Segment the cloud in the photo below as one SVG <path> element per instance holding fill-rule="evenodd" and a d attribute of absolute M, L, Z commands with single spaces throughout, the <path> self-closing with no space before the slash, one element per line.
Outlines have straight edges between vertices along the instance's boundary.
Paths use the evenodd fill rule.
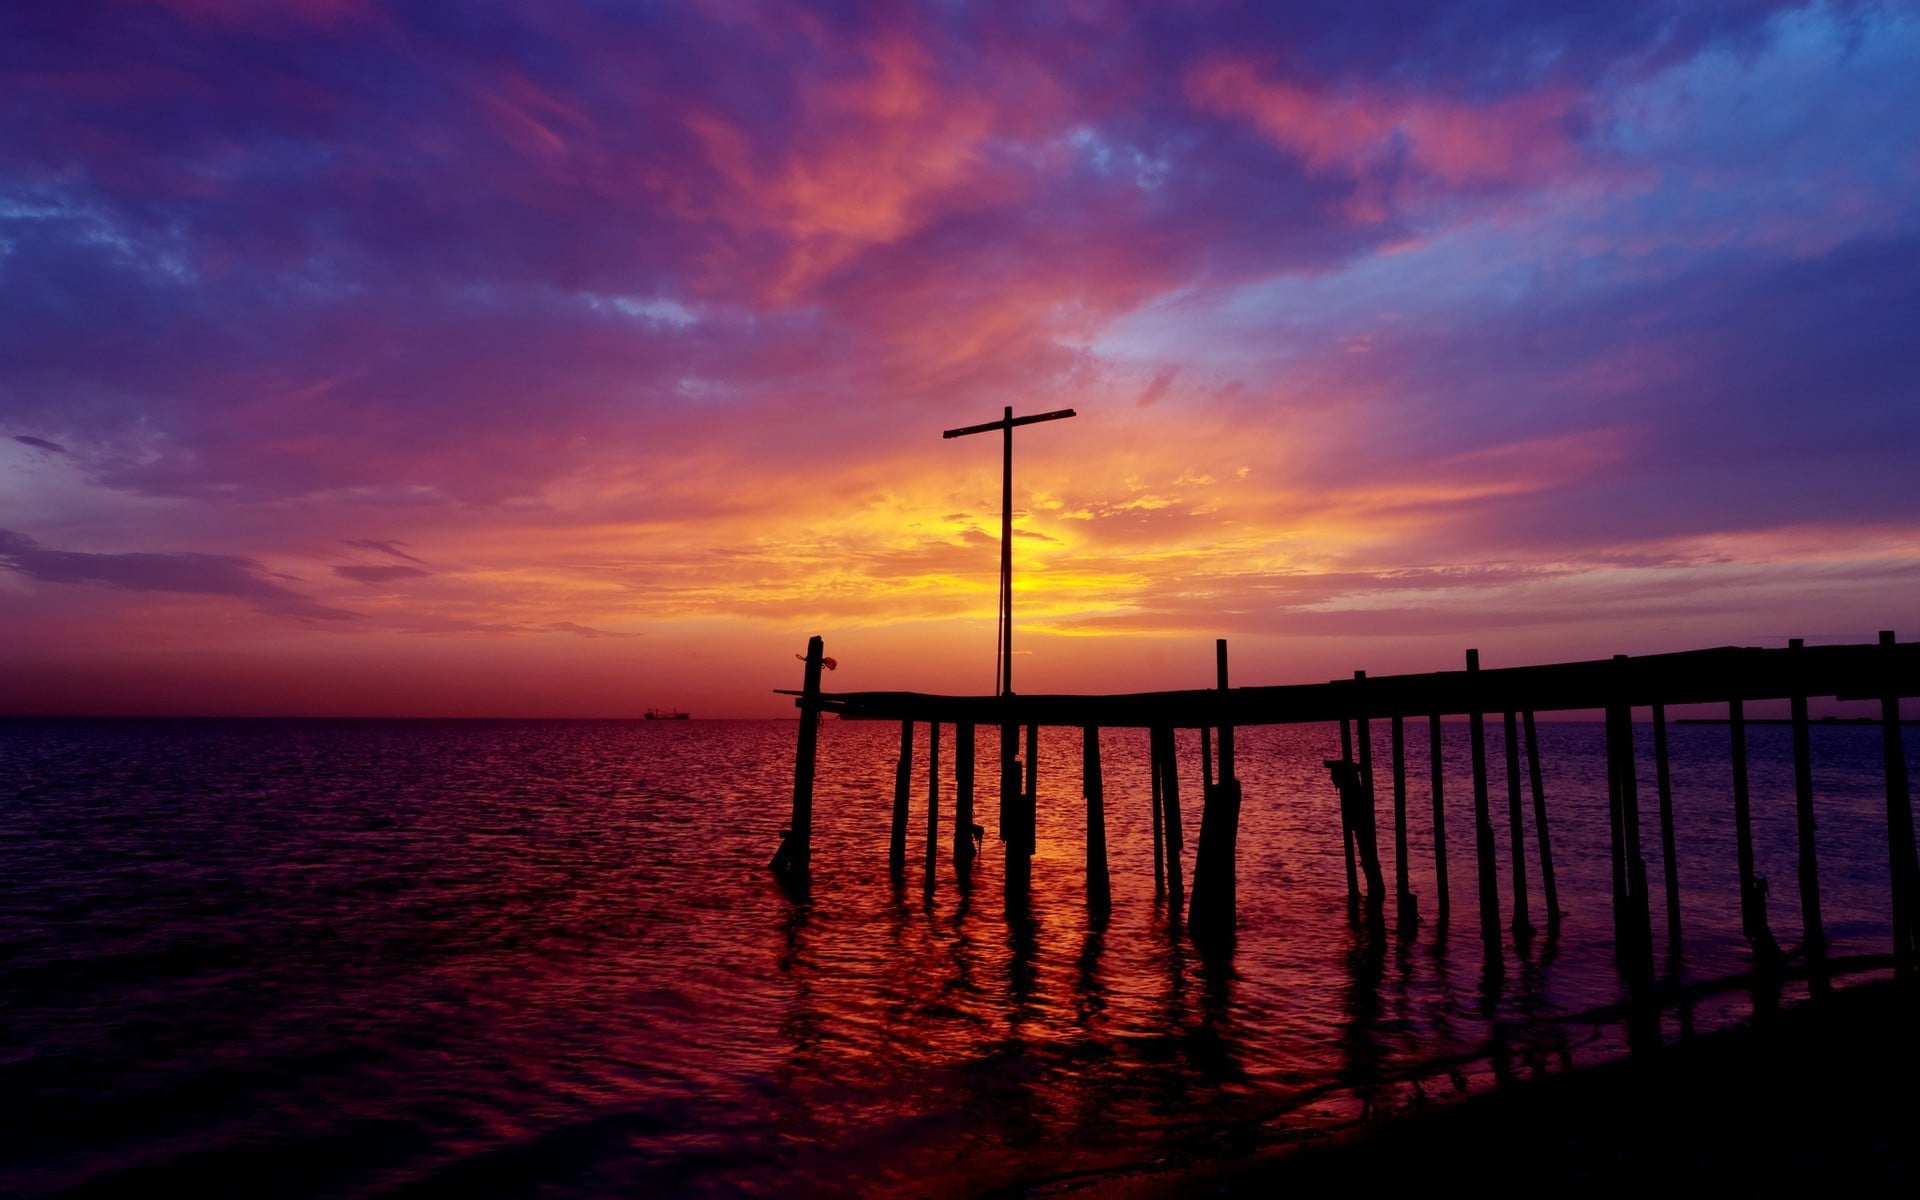
<path fill-rule="evenodd" d="M 428 577 L 432 573 L 417 567 L 402 565 L 338 565 L 332 568 L 335 574 L 367 584 L 389 583 L 404 579 Z"/>
<path fill-rule="evenodd" d="M 370 549 L 412 563 L 425 565 L 423 560 L 399 548 L 406 543 L 387 540 L 367 539 L 347 539 L 344 544 L 358 548 Z"/>
<path fill-rule="evenodd" d="M 180 593 L 219 596 L 242 600 L 266 615 L 304 620 L 344 621 L 357 619 L 358 614 L 323 605 L 263 577 L 264 568 L 256 560 L 234 556 L 185 553 L 86 553 L 45 549 L 28 535 L 0 529 L 0 566 L 44 583 L 86 583 L 128 591 Z"/>
<path fill-rule="evenodd" d="M 29 435 L 14 435 L 13 440 L 26 445 L 53 453 L 65 455 L 69 454 L 65 447 L 49 440 Z"/>

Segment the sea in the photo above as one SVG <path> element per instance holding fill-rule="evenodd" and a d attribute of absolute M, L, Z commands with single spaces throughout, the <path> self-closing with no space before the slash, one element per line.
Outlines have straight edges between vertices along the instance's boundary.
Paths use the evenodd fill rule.
<path fill-rule="evenodd" d="M 803 895 L 781 887 L 767 869 L 790 813 L 796 721 L 89 720 L 0 720 L 0 1194 L 12 1197 L 471 1197 L 966 1196 L 1063 1192 L 1116 1174 L 1249 1151 L 1628 1053 L 1635 1034 L 1613 941 L 1602 725 L 1542 722 L 1539 749 L 1561 920 L 1548 922 L 1529 793 L 1524 818 L 1532 935 L 1487 956 L 1478 933 L 1469 726 L 1448 722 L 1440 735 L 1452 919 L 1439 920 L 1426 723 L 1407 728 L 1408 877 L 1420 920 L 1381 929 L 1349 907 L 1336 798 L 1323 761 L 1340 755 L 1337 725 L 1239 730 L 1238 929 L 1230 951 L 1201 953 L 1155 882 L 1146 734 L 1102 733 L 1113 902 L 1104 913 L 1086 902 L 1080 730 L 1043 729 L 1038 742 L 1038 840 L 1028 901 L 1008 903 L 994 796 L 995 730 L 980 729 L 982 855 L 964 882 L 953 866 L 953 730 L 942 728 L 936 856 L 926 870 L 928 728 L 918 726 L 906 873 L 895 878 L 888 857 L 898 725 L 828 719 L 820 729 L 813 884 Z M 1655 932 L 1652 1036 L 1666 1041 L 1753 1019 L 1805 995 L 1803 983 L 1755 992 L 1739 917 L 1728 727 L 1677 723 L 1669 729 L 1680 939 L 1669 933 L 1650 728 L 1640 724 L 1638 781 Z M 1816 724 L 1811 733 L 1824 935 L 1844 983 L 1882 971 L 1891 944 L 1881 731 L 1874 725 Z M 1801 942 L 1791 729 L 1748 727 L 1755 850 L 1773 932 L 1792 954 Z M 1504 730 L 1486 726 L 1502 927 L 1513 910 Z M 1396 875 L 1389 728 L 1371 725 L 1383 866 Z M 1189 880 L 1200 811 L 1200 745 L 1191 731 L 1179 740 Z"/>

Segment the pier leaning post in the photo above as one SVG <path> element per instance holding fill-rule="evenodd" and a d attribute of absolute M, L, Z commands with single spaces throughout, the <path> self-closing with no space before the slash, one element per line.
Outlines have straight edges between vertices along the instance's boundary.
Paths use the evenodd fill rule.
<path fill-rule="evenodd" d="M 1104 790 L 1098 726 L 1088 725 L 1083 728 L 1083 792 L 1086 804 L 1086 883 L 1089 905 L 1096 910 L 1103 910 L 1110 904 L 1110 885 L 1104 805 Z"/>
<path fill-rule="evenodd" d="M 1025 780 L 1021 795 L 1021 835 L 1026 854 L 1030 859 L 1037 851 L 1037 781 L 1038 759 L 1038 726 L 1029 722 L 1025 730 Z"/>
<path fill-rule="evenodd" d="M 1898 677 L 1895 631 L 1879 631 L 1878 640 L 1885 661 L 1882 668 L 1886 682 L 1881 700 L 1881 713 L 1895 960 L 1897 976 L 1910 980 L 1914 976 L 1916 953 L 1920 951 L 1920 867 L 1917 863 L 1910 795 L 1903 745 L 1898 691 L 1895 681 Z"/>
<path fill-rule="evenodd" d="M 1000 830 L 1004 851 L 1004 885 L 1007 897 L 1016 900 L 1026 895 L 1031 882 L 1031 855 L 1025 843 L 1026 822 L 1022 819 L 1021 766 L 1015 750 L 1020 728 L 1011 721 L 1001 724 L 1000 737 L 1001 776 L 1000 781 Z"/>
<path fill-rule="evenodd" d="M 1343 852 L 1345 864 L 1349 910 L 1357 910 L 1360 898 L 1354 841 L 1356 832 L 1353 827 L 1349 813 L 1349 807 L 1343 799 L 1339 806 Z M 1352 762 L 1354 758 L 1350 718 L 1343 716 L 1340 721 L 1341 761 Z"/>
<path fill-rule="evenodd" d="M 1167 887 L 1170 900 L 1168 911 L 1176 921 L 1185 903 L 1185 889 L 1182 872 L 1183 830 L 1178 785 L 1178 773 L 1173 728 L 1164 725 L 1154 727 L 1152 735 L 1157 749 L 1154 756 L 1159 764 L 1165 833 L 1164 843 Z"/>
<path fill-rule="evenodd" d="M 975 769 L 975 726 L 970 723 L 956 723 L 954 733 L 955 808 L 952 854 L 956 866 L 964 873 L 971 865 L 975 851 L 973 836 Z"/>
<path fill-rule="evenodd" d="M 1409 933 L 1418 922 L 1417 905 L 1409 880 L 1409 847 L 1407 813 L 1407 786 L 1405 760 L 1404 717 L 1397 713 L 1391 718 L 1391 762 L 1395 827 L 1397 927 L 1401 934 Z"/>
<path fill-rule="evenodd" d="M 1161 774 L 1159 765 L 1157 736 L 1149 729 L 1149 766 L 1153 847 L 1153 863 L 1155 895 L 1159 896 L 1165 893 L 1164 812 Z"/>
<path fill-rule="evenodd" d="M 1563 915 L 1558 905 L 1557 890 L 1548 825 L 1548 817 L 1544 797 L 1543 774 L 1539 756 L 1534 714 L 1530 708 L 1523 713 L 1523 724 L 1535 821 L 1536 834 L 1550 934 Z"/>
<path fill-rule="evenodd" d="M 1517 712 L 1510 709 L 1504 713 L 1503 728 L 1508 786 L 1510 843 L 1512 864 L 1513 914 L 1511 926 L 1516 941 L 1525 941 L 1535 931 L 1530 919 L 1524 828 L 1524 810 L 1521 779 Z"/>
<path fill-rule="evenodd" d="M 1729 702 L 1729 727 L 1733 799 L 1735 814 L 1736 852 L 1739 878 L 1743 932 L 1754 953 L 1756 967 L 1770 971 L 1780 966 L 1782 956 L 1776 940 L 1771 933 L 1765 910 L 1766 886 L 1756 875 L 1752 835 L 1744 705 L 1740 699 Z"/>
<path fill-rule="evenodd" d="M 1433 823 L 1433 841 L 1435 865 L 1436 907 L 1436 925 L 1445 926 L 1450 917 L 1450 894 L 1448 877 L 1444 803 L 1444 785 L 1442 723 L 1440 714 L 1433 713 L 1428 720 L 1430 783 Z"/>
<path fill-rule="evenodd" d="M 1356 721 L 1356 734 L 1360 783 L 1363 802 L 1356 814 L 1356 833 L 1362 870 L 1367 880 L 1366 902 L 1370 920 L 1383 920 L 1386 886 L 1378 854 L 1377 806 L 1373 770 L 1370 721 L 1363 707 Z M 1358 682 L 1364 682 L 1367 673 L 1363 670 L 1356 670 L 1353 678 Z"/>
<path fill-rule="evenodd" d="M 800 714 L 790 823 L 769 867 L 781 878 L 803 883 L 810 877 L 813 788 L 816 765 L 823 650 L 822 637 L 810 637 L 805 660 L 802 695 L 796 701 Z"/>
<path fill-rule="evenodd" d="M 904 875 L 913 753 L 913 720 L 906 719 L 901 722 L 900 746 L 896 769 L 890 845 L 890 869 L 897 882 Z"/>
<path fill-rule="evenodd" d="M 1790 665 L 1794 678 L 1790 701 L 1795 777 L 1799 887 L 1803 919 L 1803 946 L 1812 988 L 1823 992 L 1830 989 L 1817 865 L 1815 812 L 1812 782 L 1807 688 L 1802 677 L 1803 639 L 1795 638 L 1789 640 Z"/>
<path fill-rule="evenodd" d="M 1205 791 L 1201 830 L 1195 866 L 1190 918 L 1195 937 L 1221 946 L 1234 939 L 1237 916 L 1236 863 L 1237 851 L 1237 827 L 1242 795 L 1236 774 L 1234 729 L 1225 718 L 1225 696 L 1228 690 L 1227 645 L 1224 639 L 1216 640 L 1217 681 L 1221 699 L 1222 722 L 1218 727 L 1218 777 Z"/>
<path fill-rule="evenodd" d="M 1625 955 L 1630 936 L 1630 926 L 1627 920 L 1628 890 L 1621 812 L 1621 756 L 1618 706 L 1609 701 L 1604 711 L 1605 754 L 1608 792 L 1608 822 L 1611 882 L 1611 910 L 1613 921 L 1616 962 Z"/>
<path fill-rule="evenodd" d="M 1468 674 L 1469 730 L 1474 792 L 1474 813 L 1481 936 L 1490 953 L 1498 953 L 1501 939 L 1495 860 L 1495 842 L 1489 807 L 1488 774 L 1484 736 L 1484 718 L 1479 691 L 1478 674 L 1480 667 L 1478 649 L 1468 649 L 1466 653 L 1466 667 Z"/>
<path fill-rule="evenodd" d="M 927 887 L 932 888 L 936 879 L 939 823 L 940 725 L 937 719 L 928 722 L 928 802 L 924 868 Z"/>
<path fill-rule="evenodd" d="M 1663 704 L 1655 703 L 1652 707 L 1653 730 L 1665 894 L 1670 956 L 1678 953 L 1682 943 L 1682 934 L 1676 840 L 1673 815 L 1670 765 L 1666 716 Z"/>

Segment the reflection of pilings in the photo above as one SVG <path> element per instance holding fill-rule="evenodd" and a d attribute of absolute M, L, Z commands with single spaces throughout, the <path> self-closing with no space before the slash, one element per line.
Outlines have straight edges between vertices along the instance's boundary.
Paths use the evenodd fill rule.
<path fill-rule="evenodd" d="M 971 865 L 975 850 L 973 838 L 975 766 L 975 726 L 970 722 L 955 725 L 954 740 L 955 807 L 952 852 L 955 865 L 963 871 Z"/>
<path fill-rule="evenodd" d="M 1513 907 L 1512 928 L 1516 940 L 1525 940 L 1534 930 L 1530 920 L 1519 749 L 1517 713 L 1509 709 L 1504 715 L 1503 726 L 1508 787 L 1510 839 L 1512 866 Z"/>
<path fill-rule="evenodd" d="M 1340 805 L 1341 834 L 1350 909 L 1358 904 L 1360 896 L 1354 841 L 1355 833 L 1348 806 L 1344 801 Z M 1341 759 L 1348 762 L 1353 762 L 1353 750 L 1351 724 L 1347 716 L 1340 719 Z"/>
<path fill-rule="evenodd" d="M 1430 784 L 1433 820 L 1433 838 L 1437 897 L 1436 922 L 1444 925 L 1450 917 L 1450 895 L 1448 877 L 1443 788 L 1443 765 L 1442 722 L 1438 713 L 1429 716 Z"/>
<path fill-rule="evenodd" d="M 1159 777 L 1165 828 L 1164 846 L 1167 889 L 1171 901 L 1169 912 L 1178 915 L 1184 903 L 1184 886 L 1182 874 L 1183 835 L 1173 730 L 1170 726 L 1155 726 L 1151 732 L 1154 759 Z"/>
<path fill-rule="evenodd" d="M 1796 798 L 1798 860 L 1798 878 L 1803 920 L 1803 946 L 1813 986 L 1819 991 L 1829 987 L 1817 865 L 1814 800 L 1812 784 L 1808 700 L 1804 691 L 1797 687 L 1790 698 Z M 1795 638 L 1789 641 L 1789 649 L 1797 652 L 1803 649 L 1803 639 Z"/>
<path fill-rule="evenodd" d="M 1665 710 L 1664 704 L 1655 703 L 1652 707 L 1652 714 L 1664 883 L 1670 955 L 1678 952 L 1682 939 L 1676 840 L 1673 819 L 1670 767 Z"/>
<path fill-rule="evenodd" d="M 1898 698 L 1890 685 L 1881 700 L 1883 747 L 1896 970 L 1904 978 L 1914 974 L 1916 951 L 1920 951 L 1920 865 L 1917 861 L 1909 787 L 1903 746 Z M 1891 663 L 1895 641 L 1894 631 L 1879 632 L 1879 641 Z"/>
<path fill-rule="evenodd" d="M 913 749 L 912 741 L 914 724 L 913 720 L 902 720 L 901 725 L 901 738 L 896 770 L 890 845 L 890 868 L 896 879 L 904 874 Z"/>
<path fill-rule="evenodd" d="M 1476 689 L 1470 681 L 1469 734 L 1472 762 L 1480 924 L 1483 944 L 1497 952 L 1501 938 L 1498 908 L 1494 837 L 1489 808 L 1488 775 L 1484 739 L 1484 719 Z M 1476 648 L 1466 650 L 1466 667 L 1470 680 L 1479 672 L 1479 655 Z"/>
<path fill-rule="evenodd" d="M 816 767 L 820 685 L 823 662 L 823 641 L 818 635 L 809 639 L 804 669 L 802 694 L 797 705 L 801 710 L 795 761 L 791 816 L 789 826 L 770 864 L 771 869 L 785 878 L 803 882 L 810 875 L 813 790 Z"/>
<path fill-rule="evenodd" d="M 1404 718 L 1398 714 L 1391 718 L 1391 765 L 1395 829 L 1397 924 L 1401 932 L 1409 931 L 1417 922 L 1417 905 L 1409 881 L 1407 810 L 1407 790 L 1405 760 Z"/>
<path fill-rule="evenodd" d="M 1105 908 L 1110 900 L 1110 887 L 1104 802 L 1104 789 L 1098 727 L 1090 725 L 1083 727 L 1083 792 L 1086 803 L 1086 883 L 1089 904 L 1097 909 Z"/>
<path fill-rule="evenodd" d="M 1543 774 L 1539 756 L 1534 713 L 1530 709 L 1522 716 L 1535 820 L 1536 834 L 1550 932 L 1563 915 L 1558 905 L 1556 884 L 1543 783 Z"/>

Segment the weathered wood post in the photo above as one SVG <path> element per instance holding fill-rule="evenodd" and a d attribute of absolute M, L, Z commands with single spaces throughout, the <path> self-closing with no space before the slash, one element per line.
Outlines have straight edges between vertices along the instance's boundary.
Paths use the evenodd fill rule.
<path fill-rule="evenodd" d="M 1743 701 L 1736 699 L 1729 703 L 1729 725 L 1737 862 L 1740 886 L 1743 932 L 1754 952 L 1757 966 L 1771 970 L 1780 964 L 1781 952 L 1770 930 L 1765 910 L 1766 885 L 1756 876 L 1751 824 L 1747 750 Z"/>
<path fill-rule="evenodd" d="M 1664 882 L 1670 955 L 1678 952 L 1682 942 L 1682 928 L 1680 908 L 1677 851 L 1672 808 L 1671 779 L 1666 718 L 1663 704 L 1655 702 L 1652 706 L 1652 715 Z"/>
<path fill-rule="evenodd" d="M 1627 880 L 1625 845 L 1622 817 L 1622 769 L 1618 707 L 1610 701 L 1604 710 L 1608 799 L 1608 820 L 1613 919 L 1616 960 L 1624 959 L 1630 939 L 1630 923 L 1627 918 L 1629 886 Z"/>
<path fill-rule="evenodd" d="M 1548 826 L 1547 810 L 1544 799 L 1543 774 L 1539 756 L 1534 715 L 1533 710 L 1526 710 L 1523 716 L 1523 723 L 1534 813 L 1537 843 L 1550 931 L 1563 915 L 1558 905 L 1557 890 Z"/>
<path fill-rule="evenodd" d="M 1153 839 L 1153 865 L 1156 896 L 1163 895 L 1166 889 L 1164 838 L 1164 806 L 1162 792 L 1162 780 L 1159 765 L 1157 736 L 1149 730 L 1149 765 L 1151 804 L 1151 819 Z"/>
<path fill-rule="evenodd" d="M 1152 736 L 1159 749 L 1154 757 L 1158 759 L 1165 827 L 1166 878 L 1170 900 L 1169 911 L 1177 916 L 1184 907 L 1185 891 L 1182 870 L 1182 854 L 1184 845 L 1173 728 L 1162 725 L 1153 727 Z"/>
<path fill-rule="evenodd" d="M 890 869 L 897 880 L 904 875 L 913 752 L 912 742 L 914 723 L 911 719 L 901 721 L 901 738 L 896 770 L 890 848 Z"/>
<path fill-rule="evenodd" d="M 1359 904 L 1360 896 L 1355 849 L 1355 830 L 1344 798 L 1339 806 L 1344 860 L 1350 910 Z M 1340 722 L 1341 760 L 1352 763 L 1354 755 L 1350 719 L 1343 716 Z"/>
<path fill-rule="evenodd" d="M 1444 926 L 1450 918 L 1450 893 L 1448 875 L 1444 804 L 1443 800 L 1444 788 L 1442 722 L 1439 713 L 1429 715 L 1430 779 L 1437 900 L 1436 923 Z"/>
<path fill-rule="evenodd" d="M 1516 941 L 1524 941 L 1535 931 L 1530 919 L 1527 877 L 1517 713 L 1510 709 L 1504 713 L 1503 728 L 1508 786 L 1510 841 L 1512 864 L 1513 914 L 1511 927 Z"/>
<path fill-rule="evenodd" d="M 1395 829 L 1397 924 L 1400 933 L 1409 932 L 1418 922 L 1417 903 L 1410 886 L 1404 724 L 1403 715 L 1395 714 L 1391 720 L 1392 779 Z"/>
<path fill-rule="evenodd" d="M 975 726 L 971 723 L 960 723 L 955 725 L 955 809 L 952 854 L 956 867 L 964 873 L 971 866 L 975 853 L 975 844 L 973 839 L 975 770 Z"/>
<path fill-rule="evenodd" d="M 1829 988 L 1816 850 L 1816 825 L 1812 782 L 1808 701 L 1805 684 L 1801 676 L 1803 639 L 1794 638 L 1789 640 L 1790 660 L 1795 678 L 1790 698 L 1796 802 L 1798 861 L 1798 880 L 1803 918 L 1803 946 L 1812 985 L 1822 991 Z"/>
<path fill-rule="evenodd" d="M 802 694 L 796 702 L 800 715 L 790 822 L 769 867 L 785 879 L 802 882 L 810 876 L 813 788 L 816 766 L 823 646 L 822 637 L 810 637 L 805 660 Z"/>
<path fill-rule="evenodd" d="M 1899 698 L 1894 682 L 1898 675 L 1893 653 L 1896 645 L 1894 630 L 1879 631 L 1878 642 L 1883 649 L 1886 686 L 1881 702 L 1881 714 L 1894 943 L 1897 975 L 1912 979 L 1920 946 L 1920 864 L 1917 860 L 1908 776 L 1903 748 Z"/>
<path fill-rule="evenodd" d="M 936 720 L 928 722 L 928 805 L 925 844 L 925 874 L 928 887 L 932 887 L 935 881 L 938 850 L 939 816 L 940 723 Z"/>
<path fill-rule="evenodd" d="M 1088 725 L 1083 727 L 1083 791 L 1086 804 L 1086 882 L 1089 904 L 1097 909 L 1104 909 L 1110 902 L 1110 885 L 1104 805 L 1104 791 L 1098 726 Z"/>
<path fill-rule="evenodd" d="M 1468 649 L 1466 653 L 1469 699 L 1469 735 L 1471 748 L 1474 794 L 1474 812 L 1481 937 L 1490 952 L 1497 953 L 1501 939 L 1495 860 L 1495 843 L 1489 808 L 1488 773 L 1484 740 L 1484 720 L 1477 676 L 1480 668 L 1478 649 Z"/>
<path fill-rule="evenodd" d="M 1022 817 L 1023 805 L 1021 767 L 1016 750 L 1020 727 L 1009 720 L 1001 725 L 1000 831 L 1004 850 L 1004 886 L 1008 897 L 1017 900 L 1028 892 L 1031 880 L 1031 852 L 1025 841 L 1026 822 Z"/>
<path fill-rule="evenodd" d="M 1195 867 L 1190 919 L 1196 937 L 1223 944 L 1234 938 L 1237 908 L 1236 877 L 1237 825 L 1241 802 L 1241 788 L 1236 776 L 1233 726 L 1224 722 L 1219 726 L 1218 779 L 1205 789 L 1202 822 Z M 1224 638 L 1216 641 L 1217 682 L 1223 705 L 1228 688 L 1227 646 Z"/>

